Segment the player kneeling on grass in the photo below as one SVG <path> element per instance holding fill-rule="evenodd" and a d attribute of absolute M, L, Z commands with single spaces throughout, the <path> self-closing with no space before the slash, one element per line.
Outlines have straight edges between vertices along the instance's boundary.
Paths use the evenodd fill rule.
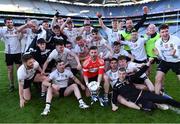
<path fill-rule="evenodd" d="M 31 95 L 30 88 L 32 82 L 42 82 L 46 77 L 43 75 L 41 75 L 42 70 L 38 62 L 34 60 L 33 56 L 29 54 L 25 54 L 24 56 L 23 54 L 22 60 L 23 64 L 19 67 L 17 71 L 17 75 L 19 86 L 19 91 L 20 103 L 20 107 L 24 107 L 25 103 L 31 99 Z M 39 74 L 38 72 L 39 70 Z M 43 87 L 42 88 L 43 90 Z"/>
<path fill-rule="evenodd" d="M 85 90 L 85 86 L 76 78 L 70 70 L 65 69 L 65 65 L 63 61 L 62 60 L 58 60 L 56 66 L 56 70 L 55 70 L 51 73 L 50 74 L 48 78 L 43 81 L 43 84 L 48 87 L 46 99 L 46 105 L 44 111 L 40 114 L 43 115 L 47 115 L 50 111 L 51 99 L 52 101 L 53 96 L 58 95 L 61 97 L 70 95 L 73 91 L 75 96 L 79 102 L 79 107 L 84 109 L 89 107 L 82 99 L 80 91 L 78 87 L 79 84 L 82 90 Z M 77 84 L 72 84 L 68 85 L 69 79 L 72 78 L 75 82 Z"/>
<path fill-rule="evenodd" d="M 134 79 L 139 77 L 149 68 L 150 62 L 150 61 L 145 65 L 138 71 L 133 75 L 129 76 L 128 76 L 125 68 L 120 68 L 119 71 L 119 78 L 115 84 L 114 83 L 113 90 L 112 108 L 112 110 L 117 110 L 117 106 L 116 105 L 118 100 L 118 96 L 120 95 L 126 99 L 134 103 L 139 106 L 139 110 L 140 109 L 147 111 L 150 111 L 158 107 L 156 105 L 155 103 L 166 104 L 168 104 L 175 107 L 180 108 L 180 102 L 174 100 L 170 98 L 168 98 L 164 96 L 158 95 L 152 92 L 146 90 L 142 90 L 138 89 L 131 83 Z M 136 107 L 137 108 L 138 110 L 138 107 Z"/>

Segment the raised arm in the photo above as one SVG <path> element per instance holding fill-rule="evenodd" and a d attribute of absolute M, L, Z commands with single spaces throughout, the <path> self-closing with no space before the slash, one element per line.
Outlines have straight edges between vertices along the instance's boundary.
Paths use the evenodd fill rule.
<path fill-rule="evenodd" d="M 147 14 L 149 10 L 147 6 L 144 6 L 143 9 L 143 13 L 144 13 L 141 19 L 134 27 L 136 30 L 140 30 L 138 29 L 143 26 L 143 25 L 146 20 Z"/>
<path fill-rule="evenodd" d="M 69 16 L 63 24 L 62 24 L 60 28 L 60 29 L 62 33 L 68 21 L 72 20 L 71 19 Z"/>
<path fill-rule="evenodd" d="M 56 24 L 57 18 L 59 16 L 59 12 L 57 11 L 54 16 L 51 22 L 51 27 L 52 29 L 55 24 Z"/>
<path fill-rule="evenodd" d="M 101 15 L 98 11 L 96 15 L 98 18 L 98 20 L 100 25 L 103 29 L 107 28 L 105 24 L 104 26 L 104 23 L 101 17 L 102 17 L 102 13 Z"/>

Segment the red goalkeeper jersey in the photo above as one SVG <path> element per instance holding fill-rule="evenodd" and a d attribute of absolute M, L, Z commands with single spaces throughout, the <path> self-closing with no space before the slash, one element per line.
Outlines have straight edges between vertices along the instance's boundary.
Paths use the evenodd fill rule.
<path fill-rule="evenodd" d="M 103 74 L 104 72 L 104 60 L 99 58 L 96 59 L 96 61 L 92 61 L 91 57 L 89 57 L 84 61 L 83 66 L 83 75 L 88 76 L 86 77 L 91 78 L 97 76 L 99 75 L 97 74 Z"/>

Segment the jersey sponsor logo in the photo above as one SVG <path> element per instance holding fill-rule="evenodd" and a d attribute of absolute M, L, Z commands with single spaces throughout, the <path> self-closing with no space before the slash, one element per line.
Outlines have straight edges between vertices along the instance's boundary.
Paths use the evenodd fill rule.
<path fill-rule="evenodd" d="M 178 46 L 177 49 L 180 49 L 180 46 Z"/>
<path fill-rule="evenodd" d="M 97 72 L 98 70 L 98 68 L 91 68 L 90 67 L 89 72 Z"/>

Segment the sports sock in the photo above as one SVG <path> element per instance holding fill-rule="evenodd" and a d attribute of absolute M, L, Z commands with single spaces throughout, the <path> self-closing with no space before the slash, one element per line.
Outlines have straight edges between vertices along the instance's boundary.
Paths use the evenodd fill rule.
<path fill-rule="evenodd" d="M 41 92 L 41 97 L 45 96 L 45 92 Z"/>
<path fill-rule="evenodd" d="M 50 109 L 51 103 L 47 102 L 46 105 L 45 109 Z"/>
<path fill-rule="evenodd" d="M 79 103 L 79 104 L 83 104 L 84 102 L 82 99 L 83 98 L 78 99 Z"/>
<path fill-rule="evenodd" d="M 104 98 L 108 99 L 108 93 L 105 93 L 104 96 Z"/>

